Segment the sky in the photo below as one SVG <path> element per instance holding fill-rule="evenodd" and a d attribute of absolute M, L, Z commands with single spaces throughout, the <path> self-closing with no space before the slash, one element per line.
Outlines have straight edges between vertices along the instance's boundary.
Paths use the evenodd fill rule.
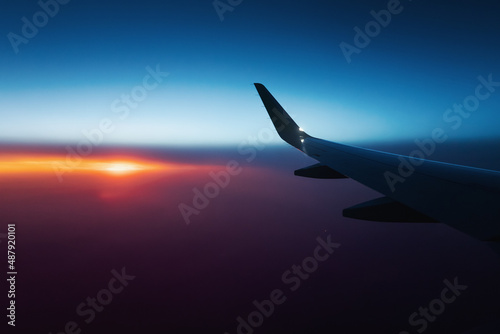
<path fill-rule="evenodd" d="M 310 136 L 403 154 L 415 150 L 415 141 L 431 137 L 433 130 L 442 129 L 449 139 L 438 146 L 431 159 L 500 170 L 498 131 L 500 103 L 500 48 L 498 40 L 500 5 L 490 1 L 309 1 L 222 0 L 218 1 L 132 1 L 24 0 L 0 3 L 0 75 L 0 213 L 0 250 L 7 254 L 8 223 L 16 226 L 16 327 L 3 323 L 8 333 L 244 333 L 460 333 L 493 324 L 499 313 L 499 257 L 488 245 L 441 224 L 386 224 L 343 218 L 342 209 L 376 198 L 379 194 L 351 180 L 315 180 L 293 176 L 293 171 L 316 162 L 279 139 L 252 83 L 263 83 L 295 120 Z M 412 323 L 409 318 L 422 307 L 438 307 L 445 288 L 458 285 L 454 298 L 434 319 Z M 295 265 L 309 266 L 308 275 L 293 272 Z M 4 296 L 0 302 L 4 311 L 11 299 Z M 100 304 L 91 307 L 92 297 Z"/>
<path fill-rule="evenodd" d="M 243 1 L 231 10 L 219 10 L 220 16 L 211 1 L 145 1 L 139 2 L 70 1 L 60 7 L 55 15 L 40 23 L 33 37 L 24 39 L 22 18 L 41 20 L 36 14 L 42 9 L 36 0 L 2 4 L 1 29 L 5 37 L 1 46 L 2 58 L 1 108 L 3 120 L 0 142 L 78 142 L 85 139 L 81 131 L 97 128 L 102 118 L 111 118 L 116 127 L 104 137 L 104 144 L 185 145 L 236 145 L 268 125 L 265 112 L 252 84 L 258 82 L 265 84 L 305 130 L 318 137 L 345 142 L 410 140 L 428 135 L 433 128 L 451 125 L 443 121 L 445 111 L 475 92 L 479 76 L 497 78 L 500 47 L 495 43 L 498 5 L 489 1 L 434 4 L 424 1 L 402 1 L 384 27 L 380 26 L 357 50 L 346 57 L 340 45 L 345 42 L 355 48 L 356 26 L 364 32 L 367 25 L 388 8 L 387 1 L 317 1 L 311 2 Z M 498 94 L 492 94 L 459 129 L 451 131 L 456 138 L 497 137 L 497 111 L 500 104 Z M 136 89 L 139 102 L 130 107 L 120 100 L 142 84 L 148 67 L 168 74 L 143 95 Z M 129 109 L 126 118 L 119 110 L 120 106 Z"/>

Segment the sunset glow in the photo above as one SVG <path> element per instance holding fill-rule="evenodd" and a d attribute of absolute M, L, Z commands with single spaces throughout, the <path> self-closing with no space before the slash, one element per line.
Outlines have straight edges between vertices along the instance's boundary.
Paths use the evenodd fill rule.
<path fill-rule="evenodd" d="M 179 171 L 193 168 L 194 166 L 177 163 L 169 163 L 162 161 L 147 160 L 135 157 L 128 157 L 119 159 L 106 157 L 82 159 L 78 161 L 68 161 L 65 156 L 47 155 L 22 155 L 13 154 L 9 155 L 0 155 L 0 174 L 39 173 L 91 173 L 95 172 L 115 176 L 120 176 L 129 175 L 142 172 L 163 171 Z"/>

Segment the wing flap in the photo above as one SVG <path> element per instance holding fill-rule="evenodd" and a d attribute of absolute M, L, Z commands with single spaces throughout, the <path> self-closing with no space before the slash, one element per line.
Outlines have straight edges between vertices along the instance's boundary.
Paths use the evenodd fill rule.
<path fill-rule="evenodd" d="M 376 199 L 361 203 L 343 210 L 343 216 L 356 219 L 383 222 L 400 222 L 423 223 L 436 223 L 437 221 L 407 206 L 393 200 L 387 197 L 382 197 Z"/>
<path fill-rule="evenodd" d="M 327 166 L 320 163 L 311 166 L 299 169 L 294 171 L 294 175 L 299 176 L 311 178 L 326 179 L 337 179 L 346 178 L 348 177 Z"/>

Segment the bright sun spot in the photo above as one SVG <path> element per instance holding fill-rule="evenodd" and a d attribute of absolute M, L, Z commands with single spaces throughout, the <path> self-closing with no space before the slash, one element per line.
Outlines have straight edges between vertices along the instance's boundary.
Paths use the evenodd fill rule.
<path fill-rule="evenodd" d="M 138 171 L 143 169 L 140 165 L 129 163 L 105 163 L 106 166 L 104 166 L 100 169 L 108 172 L 112 174 L 119 175 L 128 174 L 132 172 Z"/>

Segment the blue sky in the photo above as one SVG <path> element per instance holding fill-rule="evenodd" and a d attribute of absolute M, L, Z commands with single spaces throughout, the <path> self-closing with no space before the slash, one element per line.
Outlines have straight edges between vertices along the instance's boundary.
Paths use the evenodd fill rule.
<path fill-rule="evenodd" d="M 19 44 L 17 54 L 8 38 L 9 32 L 22 36 L 23 16 L 31 22 L 41 7 L 36 1 L 21 1 L 2 4 L 0 25 L 2 34 L 0 71 L 2 75 L 0 108 L 3 120 L 0 133 L 0 142 L 76 142 L 84 139 L 82 131 L 98 127 L 101 119 L 110 118 L 115 126 L 103 139 L 105 144 L 178 146 L 237 145 L 271 125 L 252 82 L 264 83 L 304 129 L 314 136 L 344 142 L 408 141 L 429 136 L 433 128 L 447 126 L 442 119 L 446 110 L 473 93 L 480 75 L 500 81 L 500 48 L 496 42 L 498 27 L 498 6 L 488 1 L 462 1 L 447 5 L 424 1 L 401 1 L 398 14 L 392 14 L 390 22 L 347 62 L 339 45 L 343 42 L 354 45 L 355 27 L 362 29 L 374 19 L 370 13 L 388 9 L 388 1 L 317 1 L 311 2 L 245 1 L 225 13 L 221 21 L 211 1 L 175 1 L 108 2 L 72 0 L 59 9 L 27 44 Z M 500 95 L 499 91 L 493 93 L 458 129 L 449 133 L 455 138 L 473 139 L 498 136 Z M 119 119 L 110 105 L 142 83 L 149 67 L 170 73 L 125 119 Z M 276 135 L 272 142 L 280 143 Z"/>

